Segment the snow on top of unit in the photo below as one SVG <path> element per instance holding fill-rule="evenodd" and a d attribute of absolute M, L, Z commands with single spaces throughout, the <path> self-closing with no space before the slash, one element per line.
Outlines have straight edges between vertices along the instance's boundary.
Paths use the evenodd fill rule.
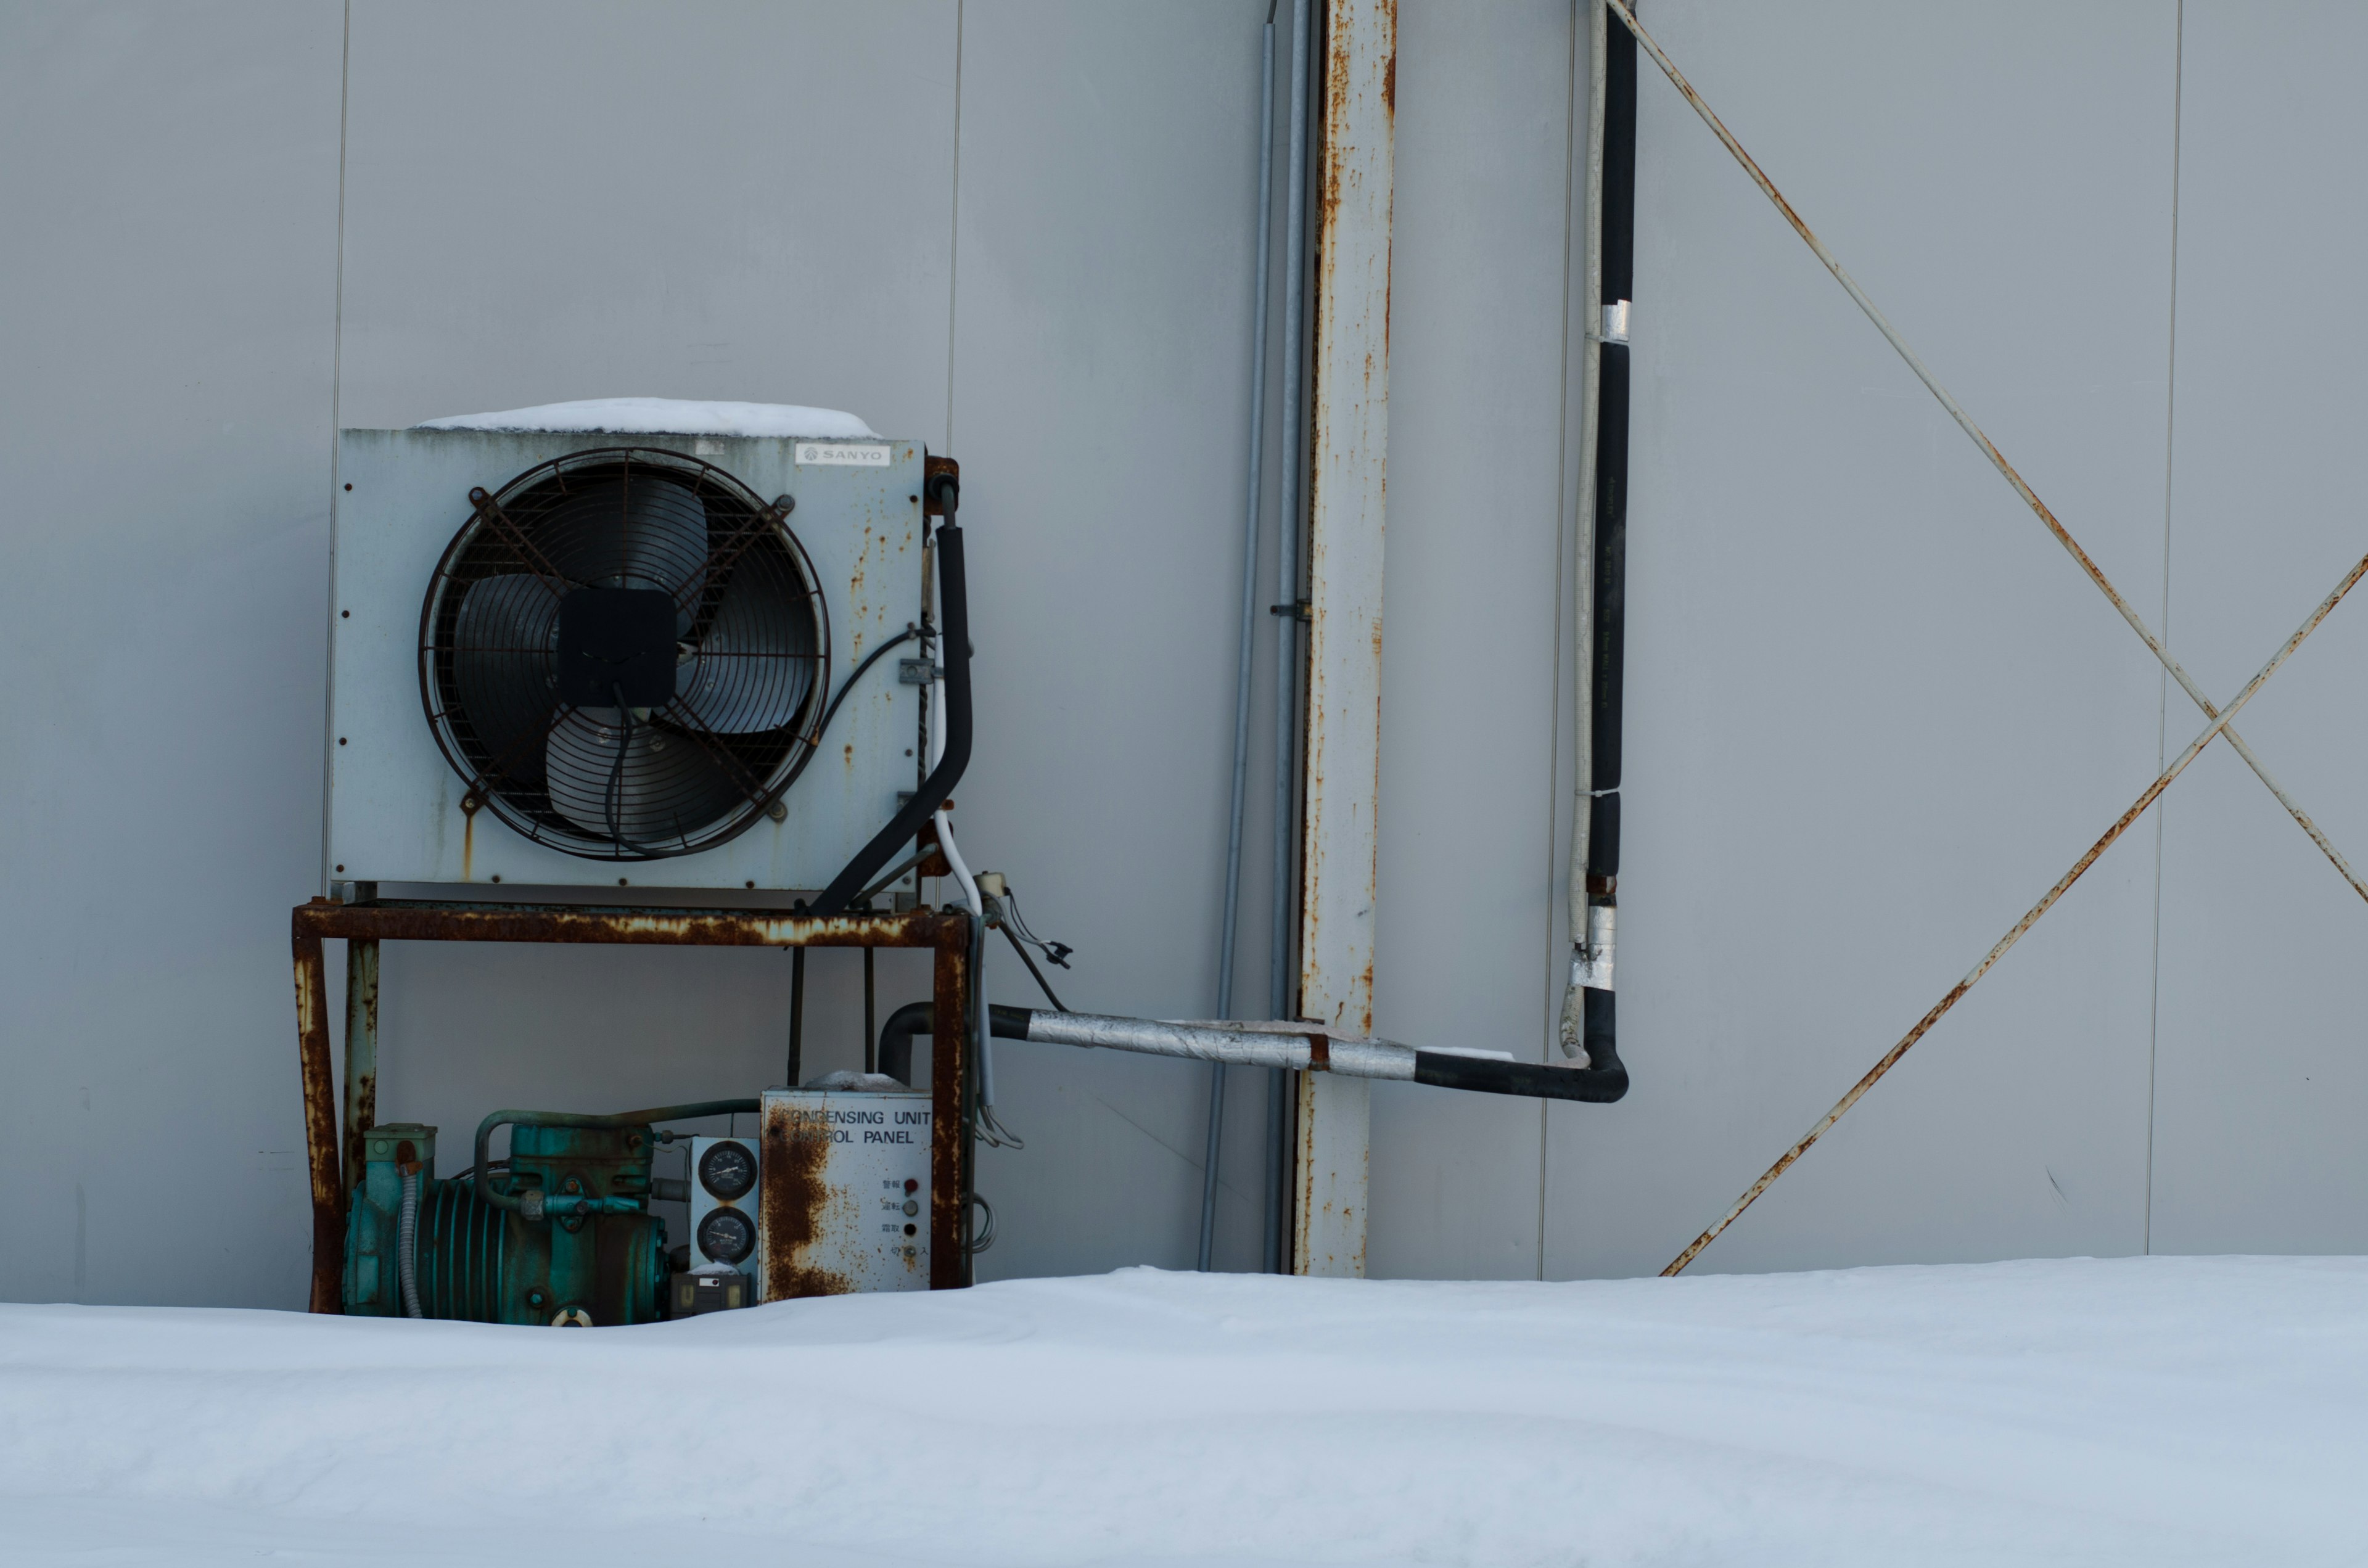
<path fill-rule="evenodd" d="M 878 433 L 851 413 L 798 405 L 650 398 L 612 398 L 568 402 L 506 411 L 444 417 L 421 423 L 417 429 L 509 432 L 598 432 L 845 439 L 880 439 Z"/>

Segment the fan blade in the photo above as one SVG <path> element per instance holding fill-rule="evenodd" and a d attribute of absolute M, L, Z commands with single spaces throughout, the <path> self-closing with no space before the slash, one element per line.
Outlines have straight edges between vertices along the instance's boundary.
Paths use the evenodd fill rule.
<path fill-rule="evenodd" d="M 671 848 L 718 822 L 749 799 L 703 744 L 671 730 L 636 721 L 620 774 L 617 762 L 621 735 L 617 710 L 579 709 L 569 711 L 552 731 L 545 748 L 550 800 L 563 815 L 589 836 L 610 839 L 610 803 L 616 805 L 616 829 L 630 847 Z"/>
<path fill-rule="evenodd" d="M 752 554 L 744 558 L 725 587 L 710 627 L 696 654 L 679 675 L 677 700 L 708 730 L 725 734 L 768 732 L 796 722 L 806 705 L 819 664 L 815 619 L 804 591 L 774 559 Z"/>
<path fill-rule="evenodd" d="M 532 788 L 542 783 L 545 748 L 539 742 L 553 707 L 553 652 L 559 601 L 548 584 L 531 574 L 492 575 L 469 585 L 453 623 L 451 663 L 459 710 L 450 715 L 455 731 L 472 733 L 481 754 L 472 760 L 505 783 Z"/>
<path fill-rule="evenodd" d="M 654 473 L 636 472 L 628 477 L 597 480 L 575 489 L 531 528 L 534 544 L 553 568 L 576 585 L 656 588 L 668 592 L 684 609 L 681 630 L 687 630 L 703 587 L 711 545 L 705 503 L 689 487 Z"/>

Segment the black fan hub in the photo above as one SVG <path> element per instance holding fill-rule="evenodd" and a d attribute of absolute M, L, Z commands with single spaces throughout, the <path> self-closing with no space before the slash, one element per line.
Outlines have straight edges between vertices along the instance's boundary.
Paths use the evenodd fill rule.
<path fill-rule="evenodd" d="M 677 690 L 677 607 L 671 594 L 655 588 L 576 588 L 559 604 L 556 689 L 558 701 L 580 707 L 613 709 L 620 697 L 625 707 L 660 710 L 674 700 Z"/>

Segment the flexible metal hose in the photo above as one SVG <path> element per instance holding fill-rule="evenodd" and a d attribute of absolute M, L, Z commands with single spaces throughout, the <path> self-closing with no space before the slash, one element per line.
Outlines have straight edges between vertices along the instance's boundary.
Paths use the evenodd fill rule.
<path fill-rule="evenodd" d="M 424 1314 L 419 1302 L 416 1274 L 416 1234 L 421 1177 L 416 1168 L 403 1171 L 398 1221 L 398 1271 L 404 1314 L 409 1318 L 422 1318 Z"/>

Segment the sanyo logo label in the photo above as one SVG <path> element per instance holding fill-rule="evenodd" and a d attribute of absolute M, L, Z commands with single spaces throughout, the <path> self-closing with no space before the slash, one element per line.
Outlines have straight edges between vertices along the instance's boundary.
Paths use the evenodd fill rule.
<path fill-rule="evenodd" d="M 861 443 L 824 442 L 799 442 L 795 449 L 795 462 L 801 466 L 892 466 L 893 449 L 890 446 Z"/>

